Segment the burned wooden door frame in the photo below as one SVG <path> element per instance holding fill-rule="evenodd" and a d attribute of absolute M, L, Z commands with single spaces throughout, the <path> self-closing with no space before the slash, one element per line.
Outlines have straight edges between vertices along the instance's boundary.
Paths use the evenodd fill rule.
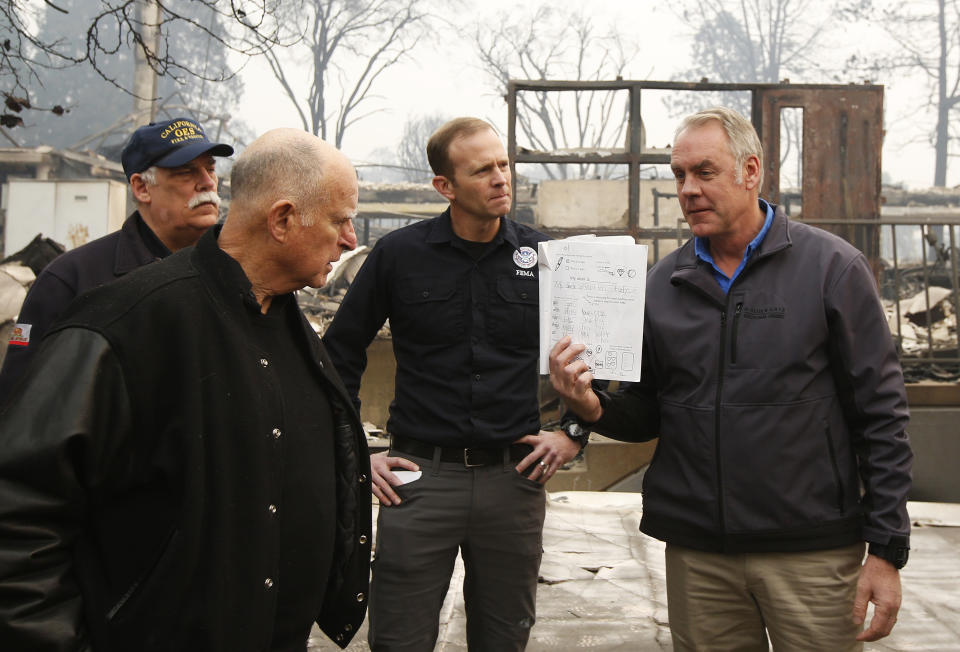
<path fill-rule="evenodd" d="M 883 135 L 883 87 L 874 85 L 818 86 L 796 86 L 784 84 L 773 87 L 766 86 L 755 89 L 752 95 L 752 119 L 764 147 L 765 173 L 761 195 L 776 203 L 780 203 L 781 119 L 783 109 L 797 108 L 803 110 L 802 151 L 802 181 L 800 211 L 791 211 L 793 218 L 815 223 L 821 220 L 830 221 L 831 225 L 821 225 L 854 244 L 872 260 L 879 254 L 878 230 L 857 227 L 856 221 L 880 219 L 881 154 Z M 836 224 L 837 219 L 848 223 Z"/>
<path fill-rule="evenodd" d="M 639 224 L 639 186 L 641 165 L 669 164 L 669 154 L 645 150 L 642 141 L 641 95 L 643 90 L 719 91 L 749 91 L 752 95 L 752 121 L 764 146 L 765 158 L 765 179 L 761 195 L 776 202 L 780 197 L 780 111 L 785 108 L 803 109 L 802 212 L 796 216 L 807 221 L 824 220 L 836 221 L 878 220 L 880 215 L 881 155 L 883 132 L 883 86 L 870 84 L 785 84 L 686 82 L 664 82 L 640 80 L 582 81 L 509 80 L 505 98 L 508 105 L 508 154 L 514 179 L 517 163 L 590 163 L 627 165 L 629 183 L 627 232 L 639 238 L 643 234 Z M 539 92 L 627 90 L 629 94 L 628 142 L 623 151 L 590 154 L 522 151 L 517 146 L 517 94 L 526 91 Z M 841 224 L 831 228 L 872 254 L 877 249 L 859 236 L 855 224 Z M 551 230 L 559 234 L 587 230 L 583 229 Z M 511 217 L 516 216 L 516 200 L 514 196 Z"/>

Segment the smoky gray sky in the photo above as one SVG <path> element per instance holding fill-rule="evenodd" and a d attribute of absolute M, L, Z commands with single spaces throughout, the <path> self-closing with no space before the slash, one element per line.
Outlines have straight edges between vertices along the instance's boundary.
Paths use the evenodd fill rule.
<path fill-rule="evenodd" d="M 395 150 L 407 117 L 439 113 L 446 116 L 475 115 L 491 120 L 506 134 L 507 104 L 496 93 L 490 79 L 481 71 L 467 30 L 448 30 L 414 51 L 408 60 L 387 71 L 375 88 L 376 97 L 367 108 L 377 110 L 347 130 L 343 148 L 356 164 L 378 160 L 377 149 Z M 627 39 L 634 39 L 638 52 L 623 77 L 630 79 L 668 80 L 691 65 L 689 30 L 665 4 L 648 0 L 583 0 L 574 6 L 582 8 L 601 25 L 614 24 Z M 924 133 L 933 126 L 933 117 L 917 113 L 916 106 L 924 90 L 919 79 L 900 77 L 870 80 L 885 86 L 885 120 L 887 132 L 883 152 L 884 178 L 917 189 L 933 185 L 933 149 Z M 243 101 L 234 113 L 248 123 L 257 134 L 277 126 L 302 127 L 300 119 L 264 62 L 252 59 L 241 73 L 246 87 Z M 645 96 L 642 109 L 649 146 L 662 147 L 670 142 L 676 118 L 670 116 L 662 101 Z M 461 13 L 450 18 L 466 26 L 493 24 L 516 10 L 516 3 L 506 0 L 488 0 L 482 3 L 463 3 L 463 11 L 476 13 L 472 16 Z M 825 47 L 836 50 L 826 54 L 841 62 L 849 50 L 844 44 L 856 43 L 857 27 L 847 28 Z M 960 184 L 960 164 L 948 174 L 948 185 Z M 791 79 L 795 83 L 833 83 L 831 79 Z M 524 6 L 530 11 L 547 0 L 529 0 Z M 852 78 L 842 80 L 860 83 L 863 79 Z"/>

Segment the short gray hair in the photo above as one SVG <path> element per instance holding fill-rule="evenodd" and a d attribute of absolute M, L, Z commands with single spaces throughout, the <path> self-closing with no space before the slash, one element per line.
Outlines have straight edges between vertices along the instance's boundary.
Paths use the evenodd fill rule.
<path fill-rule="evenodd" d="M 157 166 L 152 166 L 139 173 L 141 178 L 149 185 L 154 186 L 158 185 L 157 176 Z"/>
<path fill-rule="evenodd" d="M 764 161 L 762 145 L 758 136 L 751 122 L 738 112 L 726 107 L 715 106 L 700 111 L 684 118 L 676 130 L 674 140 L 678 138 L 683 131 L 691 127 L 698 127 L 713 121 L 718 121 L 726 134 L 729 148 L 736 162 L 736 180 L 738 184 L 743 182 L 743 167 L 747 158 L 752 155 L 758 158 L 760 165 L 760 182 L 758 187 L 762 187 L 764 168 Z"/>
<path fill-rule="evenodd" d="M 268 200 L 272 201 L 285 196 L 296 204 L 302 226 L 312 226 L 316 220 L 315 211 L 308 213 L 305 209 L 312 205 L 326 203 L 328 192 L 323 166 L 323 160 L 316 147 L 308 141 L 285 139 L 268 147 L 262 147 L 246 156 L 238 157 L 231 170 L 231 198 L 238 205 L 251 205 Z"/>

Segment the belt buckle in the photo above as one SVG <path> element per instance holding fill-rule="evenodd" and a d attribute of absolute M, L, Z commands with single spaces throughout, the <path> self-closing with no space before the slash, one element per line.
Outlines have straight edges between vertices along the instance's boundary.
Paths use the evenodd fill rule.
<path fill-rule="evenodd" d="M 470 448 L 464 448 L 463 451 L 464 460 L 464 464 L 466 468 L 471 468 L 480 467 L 484 464 L 471 464 L 469 461 L 469 456 Z"/>

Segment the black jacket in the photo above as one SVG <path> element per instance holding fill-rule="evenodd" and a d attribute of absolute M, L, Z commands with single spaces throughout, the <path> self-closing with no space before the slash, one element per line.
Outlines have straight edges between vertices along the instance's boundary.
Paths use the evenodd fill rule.
<path fill-rule="evenodd" d="M 78 650 L 92 641 L 96 652 L 195 650 L 231 652 L 262 650 L 269 646 L 277 594 L 268 578 L 276 578 L 278 526 L 267 506 L 276 503 L 282 469 L 276 465 L 285 427 L 282 396 L 268 356 L 252 346 L 237 317 L 245 299 L 218 275 L 210 257 L 223 254 L 211 229 L 196 246 L 78 298 L 43 343 L 34 366 L 0 415 L 0 636 L 4 650 Z M 296 310 L 333 409 L 337 504 L 335 551 L 319 625 L 340 645 L 346 645 L 364 618 L 370 553 L 369 459 L 360 420 L 318 338 L 291 300 L 289 310 Z"/>
<path fill-rule="evenodd" d="M 47 331 L 74 298 L 90 289 L 113 281 L 140 267 L 170 254 L 155 236 L 149 234 L 155 242 L 145 242 L 142 229 L 148 229 L 137 211 L 125 220 L 121 229 L 63 254 L 55 259 L 40 273 L 30 289 L 19 312 L 18 323 L 31 325 L 29 344 L 9 346 L 0 375 L 0 404 L 9 395 L 26 370 Z"/>
<path fill-rule="evenodd" d="M 865 540 L 885 545 L 895 537 L 905 545 L 911 528 L 906 510 L 912 456 L 906 433 L 908 411 L 902 373 L 870 267 L 862 254 L 843 240 L 815 227 L 790 221 L 778 207 L 770 231 L 725 296 L 707 264 L 695 256 L 693 239 L 661 261 L 647 275 L 642 380 L 618 396 L 601 395 L 605 414 L 592 428 L 617 439 L 642 440 L 660 436 L 655 455 L 644 477 L 642 531 L 666 542 L 693 548 L 729 552 L 781 551 L 826 549 Z"/>

